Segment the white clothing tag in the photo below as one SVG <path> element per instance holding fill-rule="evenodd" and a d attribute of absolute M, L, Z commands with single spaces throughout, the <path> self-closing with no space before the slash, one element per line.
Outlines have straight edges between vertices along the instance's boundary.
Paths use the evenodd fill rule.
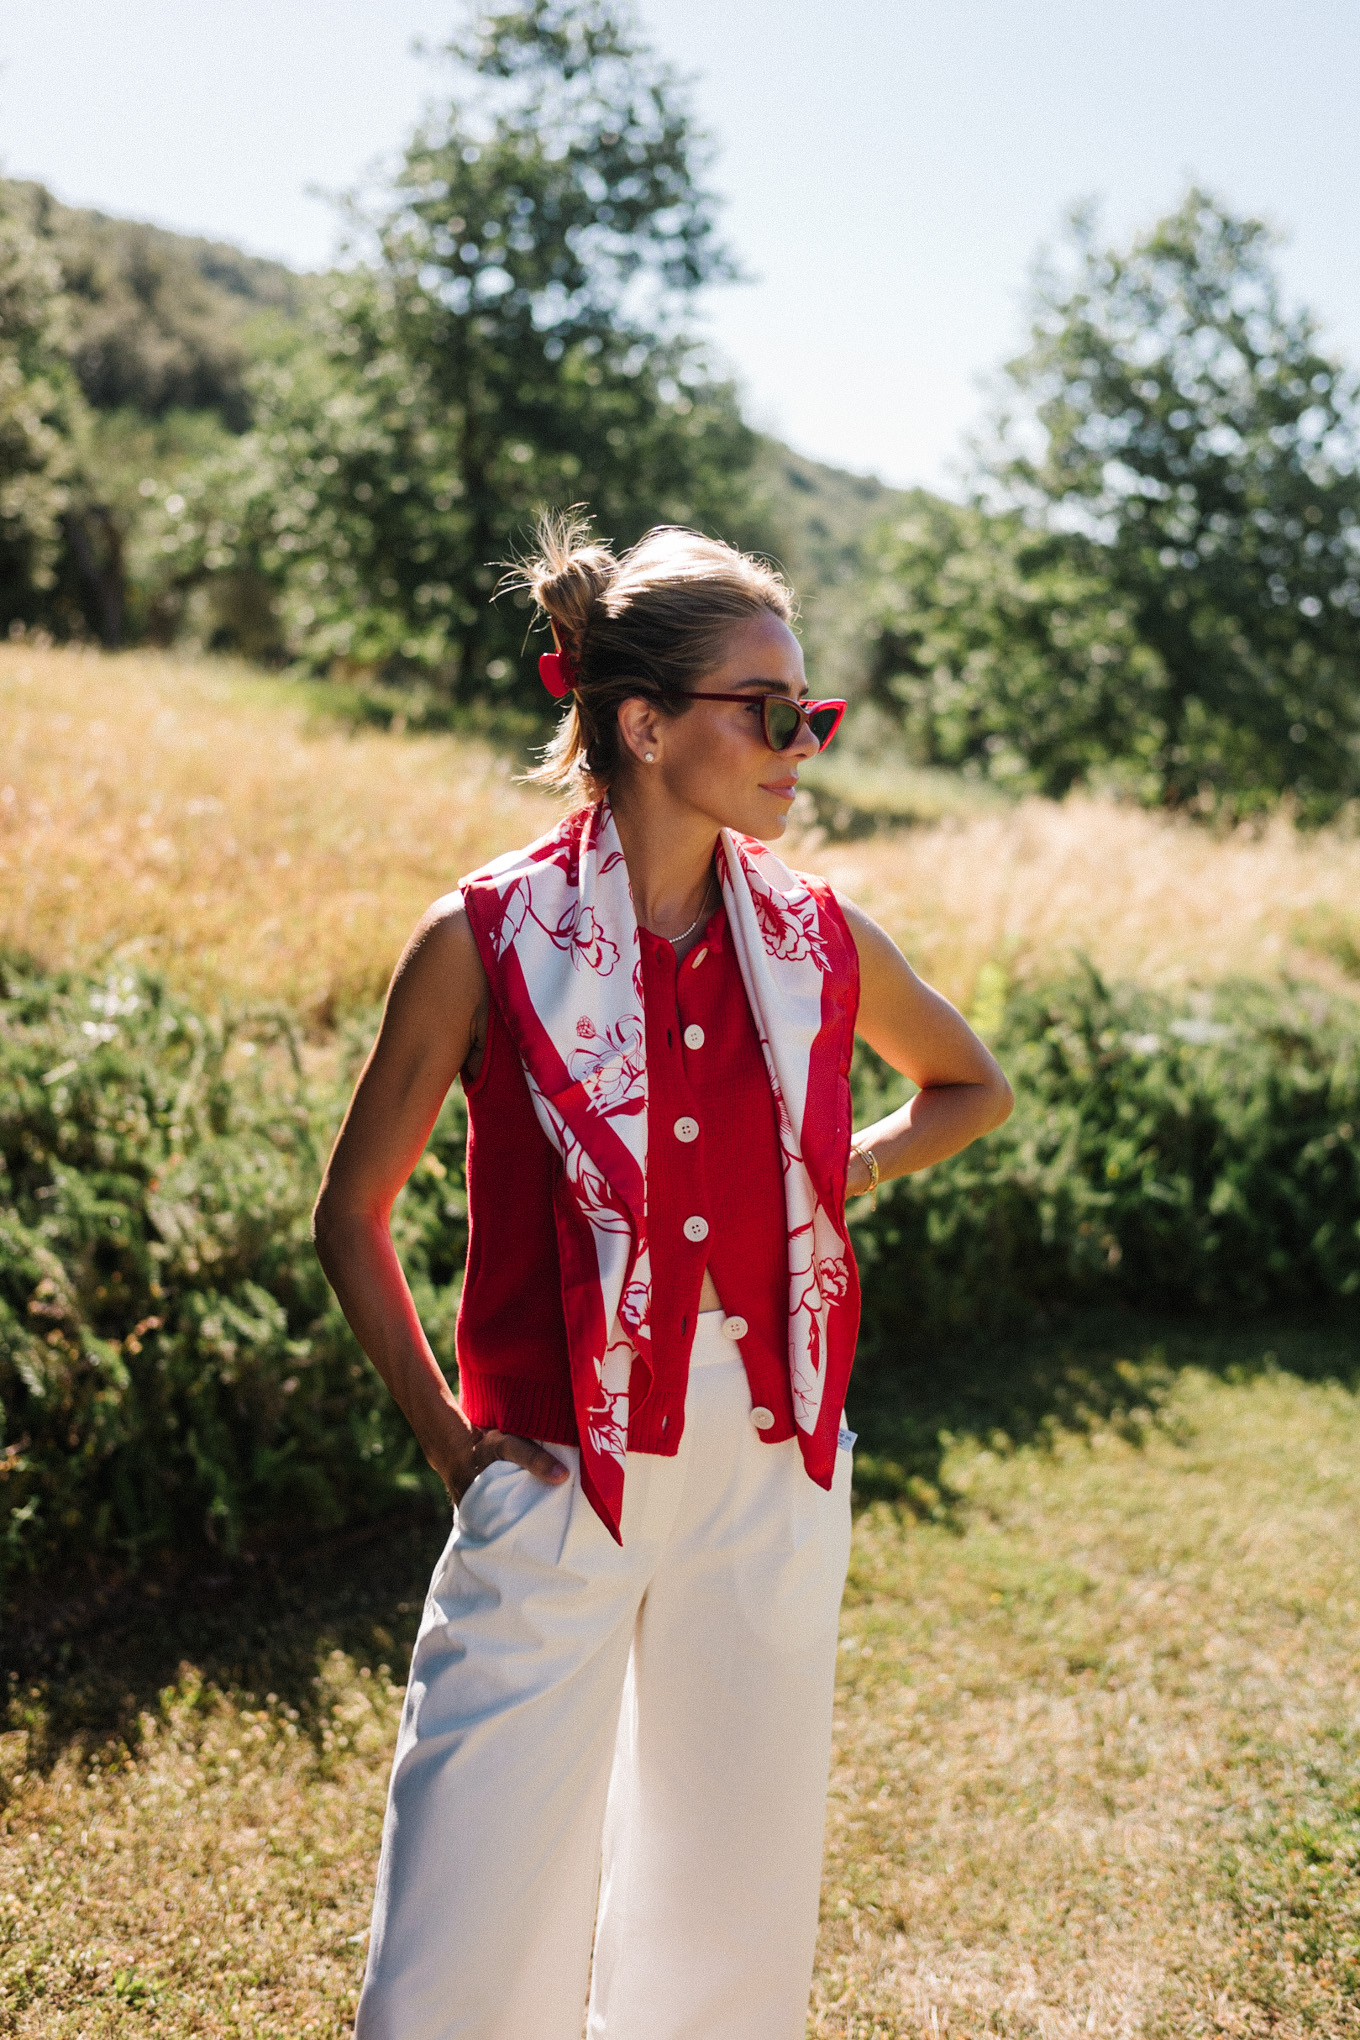
<path fill-rule="evenodd" d="M 839 1430 L 838 1437 L 838 1449 L 845 1451 L 852 1450 L 857 1440 L 857 1433 L 842 1425 Z"/>

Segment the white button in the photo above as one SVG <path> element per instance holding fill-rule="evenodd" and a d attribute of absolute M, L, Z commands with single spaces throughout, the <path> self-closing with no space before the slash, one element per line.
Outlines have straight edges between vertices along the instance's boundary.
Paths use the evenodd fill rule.
<path fill-rule="evenodd" d="M 678 1118 L 674 1125 L 673 1130 L 676 1137 L 684 1143 L 691 1143 L 697 1138 L 700 1130 L 698 1121 L 690 1116 Z"/>
<path fill-rule="evenodd" d="M 702 1242 L 708 1236 L 709 1228 L 708 1222 L 701 1215 L 695 1215 L 690 1217 L 684 1222 L 683 1229 L 685 1235 L 688 1240 L 694 1243 Z"/>
<path fill-rule="evenodd" d="M 683 1039 L 685 1046 L 692 1050 L 697 1050 L 703 1046 L 705 1039 L 704 1030 L 698 1024 L 692 1023 L 684 1029 Z"/>
<path fill-rule="evenodd" d="M 706 946 L 700 948 L 694 955 L 691 960 L 691 965 L 692 969 L 697 969 L 705 959 L 709 952 Z"/>
<path fill-rule="evenodd" d="M 738 1341 L 746 1335 L 748 1330 L 748 1324 L 744 1317 L 734 1315 L 725 1319 L 721 1328 L 723 1335 L 732 1341 Z"/>
<path fill-rule="evenodd" d="M 762 1406 L 757 1406 L 751 1410 L 751 1421 L 756 1428 L 762 1431 L 772 1428 L 775 1422 L 775 1417 L 769 1409 Z"/>

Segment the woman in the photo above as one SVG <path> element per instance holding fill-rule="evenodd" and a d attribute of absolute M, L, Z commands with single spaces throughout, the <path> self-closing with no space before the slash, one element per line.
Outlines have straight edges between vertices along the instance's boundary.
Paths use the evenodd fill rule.
<path fill-rule="evenodd" d="M 559 647 L 539 662 L 546 685 L 571 703 L 538 778 L 578 797 L 551 835 L 476 872 L 422 917 L 397 967 L 379 1034 L 332 1155 L 316 1211 L 316 1247 L 350 1321 L 457 1504 L 420 1624 L 394 1763 L 358 2032 L 361 2040 L 578 2040 L 590 1977 L 588 2032 L 598 2040 L 792 2040 L 804 2030 L 816 1931 L 838 1611 L 848 1559 L 851 1456 L 842 1414 L 858 1319 L 858 1286 L 844 1216 L 845 1200 L 951 1154 L 1005 1119 L 1011 1094 L 991 1055 L 870 919 L 818 879 L 794 876 L 764 846 L 784 833 L 801 763 L 830 740 L 845 704 L 809 703 L 788 588 L 766 565 L 689 532 L 660 528 L 618 560 L 575 527 L 553 525 L 524 577 Z M 469 1254 L 456 1334 L 460 1401 L 426 1341 L 389 1235 L 388 1216 L 456 1075 L 468 1094 Z M 854 1030 L 921 1089 L 908 1105 L 852 1137 L 848 1075 Z"/>

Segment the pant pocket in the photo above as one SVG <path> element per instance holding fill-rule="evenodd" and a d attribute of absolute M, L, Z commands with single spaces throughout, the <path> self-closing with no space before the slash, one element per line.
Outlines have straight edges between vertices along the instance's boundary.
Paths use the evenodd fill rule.
<path fill-rule="evenodd" d="M 548 1486 L 511 1460 L 498 1459 L 493 1461 L 476 1476 L 457 1505 L 457 1518 L 461 1543 L 487 1544 L 503 1536 L 523 1520 L 534 1508 L 536 1489 L 548 1494 Z"/>
<path fill-rule="evenodd" d="M 453 1547 L 470 1559 L 478 1551 L 512 1542 L 525 1547 L 525 1555 L 550 1566 L 558 1564 L 573 1508 L 577 1481 L 572 1449 L 554 1446 L 547 1448 L 567 1466 L 571 1479 L 552 1485 L 510 1460 L 493 1460 L 470 1484 L 457 1508 Z"/>
<path fill-rule="evenodd" d="M 757 1447 L 762 1465 L 758 1506 L 752 1510 L 733 1568 L 739 1600 L 753 1633 L 768 1652 L 796 1657 L 811 1649 L 816 1651 L 835 1630 L 848 1560 L 849 1504 L 848 1454 L 838 1454 L 832 1489 L 824 1490 L 808 1477 L 795 1440 L 778 1445 Z"/>

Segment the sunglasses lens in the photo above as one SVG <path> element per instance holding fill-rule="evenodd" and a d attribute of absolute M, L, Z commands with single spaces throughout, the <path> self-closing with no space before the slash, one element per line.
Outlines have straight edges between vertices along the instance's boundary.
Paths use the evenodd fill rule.
<path fill-rule="evenodd" d="M 807 719 L 820 748 L 824 748 L 830 741 L 838 726 L 842 712 L 839 705 L 827 705 L 814 709 Z"/>
<path fill-rule="evenodd" d="M 764 724 L 767 740 L 771 748 L 779 752 L 788 747 L 797 734 L 802 719 L 798 709 L 792 702 L 775 697 L 767 697 L 764 710 Z"/>

